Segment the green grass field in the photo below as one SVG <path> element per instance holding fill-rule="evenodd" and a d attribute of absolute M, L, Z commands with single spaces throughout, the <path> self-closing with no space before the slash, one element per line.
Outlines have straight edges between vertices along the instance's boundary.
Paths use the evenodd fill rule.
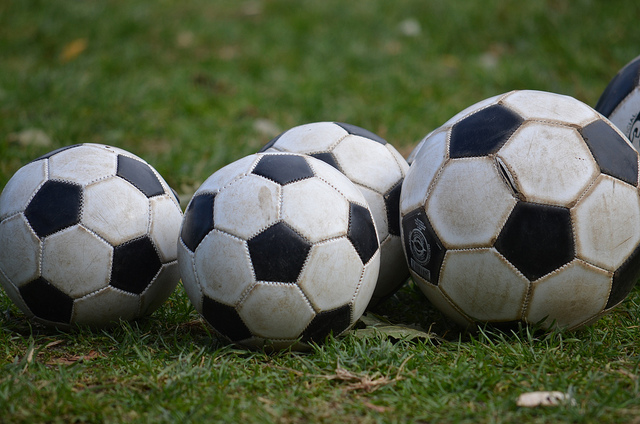
<path fill-rule="evenodd" d="M 640 4 L 636 1 L 599 2 L 594 0 L 448 2 L 367 0 L 360 2 L 267 0 L 243 1 L 69 1 L 3 0 L 0 7 L 0 188 L 25 163 L 57 147 L 84 142 L 105 143 L 126 149 L 150 162 L 185 199 L 215 170 L 258 149 L 278 132 L 306 122 L 333 120 L 351 123 L 379 133 L 406 155 L 422 137 L 462 109 L 482 99 L 514 89 L 536 89 L 571 95 L 593 106 L 616 71 L 640 53 Z M 615 312 L 580 332 L 535 333 L 527 328 L 508 333 L 486 330 L 474 335 L 460 333 L 409 286 L 385 303 L 352 332 L 305 353 L 283 352 L 271 354 L 241 350 L 220 343 L 200 320 L 180 286 L 167 303 L 149 318 L 102 331 L 82 329 L 69 333 L 33 328 L 2 293 L 0 302 L 0 423 L 157 422 L 481 422 L 623 422 L 640 423 L 640 290 L 638 286 Z M 553 407 L 524 408 L 515 405 L 519 394 L 538 390 L 559 390 L 573 399 Z"/>

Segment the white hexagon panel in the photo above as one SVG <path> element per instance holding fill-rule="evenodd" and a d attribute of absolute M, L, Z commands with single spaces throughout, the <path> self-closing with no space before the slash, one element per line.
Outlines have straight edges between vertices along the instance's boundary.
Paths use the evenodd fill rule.
<path fill-rule="evenodd" d="M 364 267 L 352 243 L 345 237 L 313 245 L 308 256 L 308 261 L 299 278 L 299 285 L 308 298 L 316 311 L 335 309 L 346 304 L 345 300 L 350 300 L 358 290 L 361 283 L 361 277 Z M 326 278 L 331 278 L 333 283 L 329 288 L 323 282 Z"/>
<path fill-rule="evenodd" d="M 4 246 L 0 251 L 0 273 L 4 274 L 9 281 L 14 285 L 18 287 L 38 277 L 40 270 L 41 242 L 31 229 L 23 214 L 18 214 L 0 222 L 0 246 Z M 5 247 L 10 246 L 12 247 L 9 249 Z"/>
<path fill-rule="evenodd" d="M 0 194 L 0 221 L 16 213 L 24 211 L 32 197 L 47 179 L 47 165 L 46 161 L 34 161 L 20 168 L 11 178 Z"/>
<path fill-rule="evenodd" d="M 533 90 L 517 90 L 509 93 L 501 98 L 501 103 L 513 110 L 525 119 L 529 120 L 546 121 L 556 121 L 563 124 L 568 123 L 578 126 L 585 126 L 599 118 L 597 112 L 587 105 L 574 98 L 569 96 Z"/>
<path fill-rule="evenodd" d="M 82 145 L 75 148 L 64 150 L 49 158 L 49 178 L 70 181 L 83 185 L 98 181 L 115 175 L 117 171 L 117 154 L 108 150 L 101 149 L 97 146 L 91 145 Z"/>
<path fill-rule="evenodd" d="M 117 289 L 112 287 L 106 287 L 101 290 L 86 296 L 78 299 L 74 301 L 72 319 L 83 324 L 96 327 L 100 327 L 112 322 L 114 317 L 120 317 L 124 320 L 130 320 L 135 318 L 138 314 L 140 306 L 140 297 Z"/>
<path fill-rule="evenodd" d="M 249 289 L 255 282 L 248 250 L 246 242 L 239 238 L 214 229 L 205 237 L 196 250 L 194 266 L 205 276 L 216 275 L 214 282 L 202 286 L 203 294 L 219 302 L 233 306 L 239 302 L 243 293 Z"/>
<path fill-rule="evenodd" d="M 242 238 L 247 239 L 275 223 L 280 217 L 280 199 L 282 187 L 277 183 L 253 174 L 249 174 L 230 183 L 217 195 L 215 201 L 220 207 L 214 209 L 214 224 L 216 228 Z M 231 208 L 226 208 L 224 204 L 233 204 L 233 213 L 228 213 Z"/>
<path fill-rule="evenodd" d="M 448 251 L 445 257 L 439 287 L 449 298 L 471 318 L 481 321 L 491 320 L 496 322 L 521 320 L 525 300 L 529 287 L 529 281 L 525 278 L 494 249 L 474 249 L 459 251 Z"/>
<path fill-rule="evenodd" d="M 154 244 L 163 263 L 170 262 L 177 260 L 177 243 L 182 217 L 179 206 L 168 194 L 164 196 L 156 196 L 149 199 L 150 205 L 150 226 L 149 233 Z"/>
<path fill-rule="evenodd" d="M 400 202 L 400 208 L 404 211 L 412 211 L 423 205 L 430 187 L 439 170 L 448 158 L 447 151 L 447 146 L 448 132 L 444 131 L 431 133 L 433 134 L 424 140 L 420 152 L 417 153 L 416 159 L 411 166 L 411 170 L 403 181 Z M 424 157 L 429 159 L 416 160 L 420 157 Z"/>
<path fill-rule="evenodd" d="M 85 226 L 94 231 L 114 246 L 121 244 L 129 240 L 140 237 L 147 233 L 149 224 L 149 202 L 146 196 L 129 183 L 117 177 L 114 177 L 88 186 L 85 191 L 82 220 Z M 114 225 L 115 221 L 119 225 Z"/>
<path fill-rule="evenodd" d="M 386 191 L 404 178 L 404 172 L 408 168 L 405 161 L 400 162 L 387 148 L 387 144 L 373 143 L 368 139 L 358 136 L 352 136 L 341 141 L 332 151 L 339 167 L 350 180 L 355 183 L 382 193 Z M 356 167 L 350 164 L 359 164 Z M 400 163 L 404 163 L 401 168 Z"/>
<path fill-rule="evenodd" d="M 554 326 L 564 328 L 574 328 L 598 316 L 605 308 L 611 288 L 612 273 L 588 264 L 579 260 L 574 260 L 568 265 L 532 284 L 532 291 L 528 305 L 526 318 L 528 322 L 537 323 L 543 320 L 546 327 Z"/>
<path fill-rule="evenodd" d="M 441 173 L 426 204 L 426 212 L 440 239 L 448 249 L 458 248 L 490 247 L 516 203 L 515 199 L 496 168 L 495 161 L 487 157 L 458 159 L 448 162 Z"/>
<path fill-rule="evenodd" d="M 297 285 L 277 283 L 257 283 L 237 307 L 238 313 L 250 331 L 257 336 L 267 339 L 295 339 L 299 337 L 314 317 L 315 313 L 302 291 Z"/>
<path fill-rule="evenodd" d="M 556 126 L 546 123 L 530 122 L 520 127 L 498 153 L 510 174 L 518 192 L 527 201 L 568 206 L 576 202 L 600 171 L 598 166 L 576 128 L 561 126 Z"/>
<path fill-rule="evenodd" d="M 637 189 L 625 183 L 606 175 L 602 175 L 575 207 L 572 211 L 575 229 L 577 256 L 595 265 L 611 271 L 618 269 L 629 257 L 636 248 L 640 240 L 640 199 L 637 195 Z"/>
<path fill-rule="evenodd" d="M 72 298 L 79 298 L 104 288 L 109 284 L 111 276 L 111 265 L 113 261 L 113 247 L 102 239 L 82 226 L 77 225 L 54 234 L 46 238 L 43 244 L 43 259 L 42 276 L 53 285 Z"/>
<path fill-rule="evenodd" d="M 344 235 L 349 223 L 349 204 L 346 198 L 326 183 L 316 178 L 310 178 L 283 186 L 282 203 L 282 217 L 291 227 L 313 243 Z M 326 219 L 329 215 L 333 219 Z"/>

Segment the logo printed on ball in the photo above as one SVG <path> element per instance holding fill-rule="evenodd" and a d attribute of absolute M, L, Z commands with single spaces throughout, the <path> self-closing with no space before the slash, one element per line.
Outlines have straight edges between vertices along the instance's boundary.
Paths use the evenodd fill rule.
<path fill-rule="evenodd" d="M 411 253 L 410 264 L 411 268 L 425 278 L 425 279 L 430 280 L 430 271 L 425 267 L 429 262 L 431 258 L 431 249 L 424 232 L 426 229 L 426 225 L 417 218 L 414 221 L 416 227 L 409 233 L 409 245 Z"/>

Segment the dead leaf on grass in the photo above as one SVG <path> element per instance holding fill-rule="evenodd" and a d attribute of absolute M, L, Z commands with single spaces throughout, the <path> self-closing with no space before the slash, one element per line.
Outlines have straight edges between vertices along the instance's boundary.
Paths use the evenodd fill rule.
<path fill-rule="evenodd" d="M 91 350 L 85 355 L 70 355 L 61 357 L 53 358 L 46 363 L 49 365 L 71 365 L 80 362 L 86 362 L 97 358 L 101 356 L 97 351 Z"/>
<path fill-rule="evenodd" d="M 68 62 L 75 59 L 87 48 L 88 44 L 88 40 L 85 38 L 79 38 L 72 41 L 65 45 L 60 55 L 60 59 L 64 62 Z"/>
<path fill-rule="evenodd" d="M 48 147 L 52 144 L 52 140 L 46 132 L 41 129 L 37 128 L 28 128 L 21 131 L 8 134 L 8 141 L 11 143 L 15 143 L 19 145 L 24 147 L 29 146 L 44 147 Z"/>
<path fill-rule="evenodd" d="M 416 326 L 403 325 L 393 324 L 385 321 L 377 317 L 371 313 L 366 313 L 359 320 L 367 327 L 359 329 L 352 330 L 352 334 L 359 338 L 370 338 L 378 335 L 382 335 L 393 340 L 414 340 L 419 339 L 428 340 L 433 338 L 432 334 L 429 333 Z"/>
<path fill-rule="evenodd" d="M 376 405 L 370 402 L 366 402 L 365 401 L 364 406 L 376 412 L 380 413 L 384 413 L 391 409 L 392 408 L 387 407 L 379 406 L 381 405 Z"/>
<path fill-rule="evenodd" d="M 575 400 L 569 394 L 558 391 L 536 391 L 521 394 L 516 401 L 517 406 L 533 408 L 541 406 L 556 406 L 566 404 L 575 405 Z"/>
<path fill-rule="evenodd" d="M 338 364 L 333 374 L 324 374 L 320 375 L 314 374 L 309 374 L 290 368 L 272 365 L 271 366 L 278 369 L 292 373 L 300 377 L 305 377 L 322 379 L 342 382 L 347 384 L 344 389 L 347 391 L 363 391 L 370 393 L 386 385 L 393 384 L 403 379 L 401 375 L 406 364 L 414 355 L 411 355 L 404 359 L 398 368 L 394 377 L 381 375 L 377 373 L 370 375 L 362 373 L 354 373 L 342 367 Z"/>

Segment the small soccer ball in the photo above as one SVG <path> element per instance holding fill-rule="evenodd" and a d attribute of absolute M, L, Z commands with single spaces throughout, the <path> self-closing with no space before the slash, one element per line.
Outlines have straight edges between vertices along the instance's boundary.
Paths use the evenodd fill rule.
<path fill-rule="evenodd" d="M 596 110 L 612 121 L 622 132 L 629 139 L 636 150 L 640 150 L 640 56 L 638 56 L 622 68 L 610 82 L 602 94 L 595 107 Z"/>
<path fill-rule="evenodd" d="M 615 126 L 587 105 L 567 96 L 535 91 L 513 91 L 481 102 L 460 113 L 429 135 L 418 152 L 403 184 L 401 202 L 403 244 L 413 279 L 435 306 L 462 326 L 473 326 L 477 323 L 541 323 L 543 328 L 558 327 L 573 329 L 590 323 L 623 301 L 638 279 L 640 267 L 640 199 L 638 187 L 638 154 Z"/>
<path fill-rule="evenodd" d="M 142 159 L 121 149 L 98 144 L 80 144 L 59 149 L 37 159 L 19 169 L 6 185 L 0 196 L 0 282 L 13 302 L 30 318 L 38 323 L 63 329 L 76 325 L 103 326 L 116 321 L 134 319 L 152 313 L 166 300 L 178 283 L 177 242 L 182 215 L 177 198 L 162 177 Z"/>
<path fill-rule="evenodd" d="M 302 125 L 289 129 L 269 142 L 262 148 L 261 152 L 279 151 L 306 154 L 330 164 L 349 178 L 363 194 L 369 204 L 378 233 L 381 255 L 380 273 L 370 305 L 372 306 L 390 296 L 404 284 L 409 277 L 400 239 L 399 204 L 401 185 L 408 169 L 408 163 L 393 146 L 372 132 L 350 124 L 329 122 L 316 122 Z"/>
<path fill-rule="evenodd" d="M 186 210 L 180 234 L 178 256 L 183 285 L 194 307 L 220 335 L 239 346 L 304 349 L 310 341 L 321 343 L 330 332 L 338 336 L 354 325 L 365 309 L 374 290 L 380 263 L 379 245 L 372 216 L 364 197 L 344 175 L 322 161 L 299 154 L 263 153 L 249 156 L 227 165 L 210 176 L 195 193 Z"/>

